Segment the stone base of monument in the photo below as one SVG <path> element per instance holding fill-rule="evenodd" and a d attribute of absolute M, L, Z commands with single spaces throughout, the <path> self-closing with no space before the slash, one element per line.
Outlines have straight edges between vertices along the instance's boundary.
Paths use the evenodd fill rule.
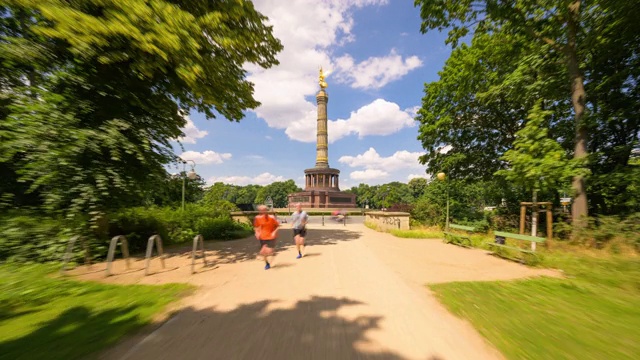
<path fill-rule="evenodd" d="M 345 209 L 356 208 L 356 199 L 355 194 L 332 190 L 311 190 L 309 191 L 305 191 L 289 194 L 288 198 L 290 206 L 300 203 L 303 208 L 332 208 Z"/>

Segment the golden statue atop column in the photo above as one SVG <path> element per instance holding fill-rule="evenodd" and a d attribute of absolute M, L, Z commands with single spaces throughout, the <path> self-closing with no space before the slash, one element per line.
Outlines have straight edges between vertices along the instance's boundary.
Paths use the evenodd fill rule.
<path fill-rule="evenodd" d="M 321 89 L 323 89 L 327 88 L 328 84 L 325 81 L 325 75 L 324 75 L 322 67 L 320 67 L 319 74 L 319 84 Z"/>
<path fill-rule="evenodd" d="M 289 202 L 290 206 L 296 203 L 300 203 L 304 208 L 353 208 L 356 206 L 354 194 L 342 192 L 339 188 L 339 178 L 340 170 L 332 168 L 330 168 L 328 160 L 328 120 L 327 113 L 328 95 L 325 90 L 328 85 L 325 80 L 326 75 L 320 66 L 318 82 L 320 88 L 316 95 L 317 107 L 317 125 L 316 162 L 315 167 L 305 170 L 305 184 L 304 191 L 297 193 L 289 194 Z"/>

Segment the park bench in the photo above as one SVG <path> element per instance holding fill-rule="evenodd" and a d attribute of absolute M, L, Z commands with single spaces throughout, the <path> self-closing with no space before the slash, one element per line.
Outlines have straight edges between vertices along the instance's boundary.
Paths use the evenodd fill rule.
<path fill-rule="evenodd" d="M 454 224 L 449 224 L 449 231 L 444 231 L 444 241 L 447 243 L 451 243 L 462 246 L 466 246 L 470 247 L 472 246 L 470 237 L 470 233 L 474 232 L 475 228 L 471 226 L 467 226 Z M 451 228 L 452 229 L 463 231 L 466 231 L 466 234 L 463 234 L 451 232 Z"/>
<path fill-rule="evenodd" d="M 508 249 L 515 250 L 523 254 L 522 260 L 524 261 L 526 256 L 530 256 L 537 259 L 537 255 L 534 249 L 529 250 L 518 247 L 496 242 L 486 242 L 485 244 L 494 249 L 494 254 L 504 257 L 508 257 L 498 249 Z M 542 243 L 547 239 L 539 237 L 527 235 L 510 233 L 506 232 L 495 231 L 494 233 L 496 237 L 501 237 L 505 239 L 510 239 L 524 241 L 532 243 Z"/>

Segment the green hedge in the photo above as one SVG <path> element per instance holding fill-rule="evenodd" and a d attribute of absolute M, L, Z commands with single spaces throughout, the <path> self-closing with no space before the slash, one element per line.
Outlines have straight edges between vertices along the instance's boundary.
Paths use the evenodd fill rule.
<path fill-rule="evenodd" d="M 65 238 L 65 231 L 60 219 L 38 216 L 21 215 L 19 216 L 6 216 L 1 219 L 0 228 L 0 260 L 10 259 L 21 262 L 29 262 L 42 260 L 47 261 L 59 259 L 64 251 L 67 241 Z"/>
<path fill-rule="evenodd" d="M 168 208 L 129 208 L 107 215 L 107 220 L 100 229 L 92 230 L 91 235 L 86 236 L 92 258 L 97 259 L 105 258 L 110 239 L 117 235 L 126 235 L 131 253 L 144 251 L 149 237 L 155 234 L 161 235 L 164 245 L 190 243 L 197 234 L 202 234 L 206 240 L 227 240 L 251 235 L 251 229 L 244 225 L 232 221 L 228 212 L 207 206 L 191 205 L 184 210 Z M 59 261 L 62 257 L 69 239 L 71 235 L 61 218 L 55 218 L 33 213 L 25 213 L 20 215 L 13 214 L 4 216 L 0 222 L 0 261 L 35 262 Z M 77 261 L 84 257 L 80 245 L 73 251 Z"/>

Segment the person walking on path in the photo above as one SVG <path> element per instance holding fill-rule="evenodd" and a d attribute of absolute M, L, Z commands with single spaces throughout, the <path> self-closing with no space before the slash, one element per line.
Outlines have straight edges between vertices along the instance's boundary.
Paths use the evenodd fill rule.
<path fill-rule="evenodd" d="M 274 249 L 276 244 L 277 234 L 279 223 L 275 216 L 268 214 L 268 208 L 264 205 L 258 206 L 259 214 L 255 218 L 253 224 L 256 238 L 260 243 L 260 253 L 263 257 L 265 262 L 265 270 L 271 269 L 271 265 L 269 262 L 269 257 L 274 255 Z"/>
<path fill-rule="evenodd" d="M 292 215 L 292 223 L 293 235 L 295 243 L 297 248 L 298 254 L 297 259 L 303 258 L 302 251 L 305 245 L 304 242 L 306 235 L 306 226 L 308 219 L 308 215 L 302 208 L 301 204 L 296 204 L 296 211 Z"/>

